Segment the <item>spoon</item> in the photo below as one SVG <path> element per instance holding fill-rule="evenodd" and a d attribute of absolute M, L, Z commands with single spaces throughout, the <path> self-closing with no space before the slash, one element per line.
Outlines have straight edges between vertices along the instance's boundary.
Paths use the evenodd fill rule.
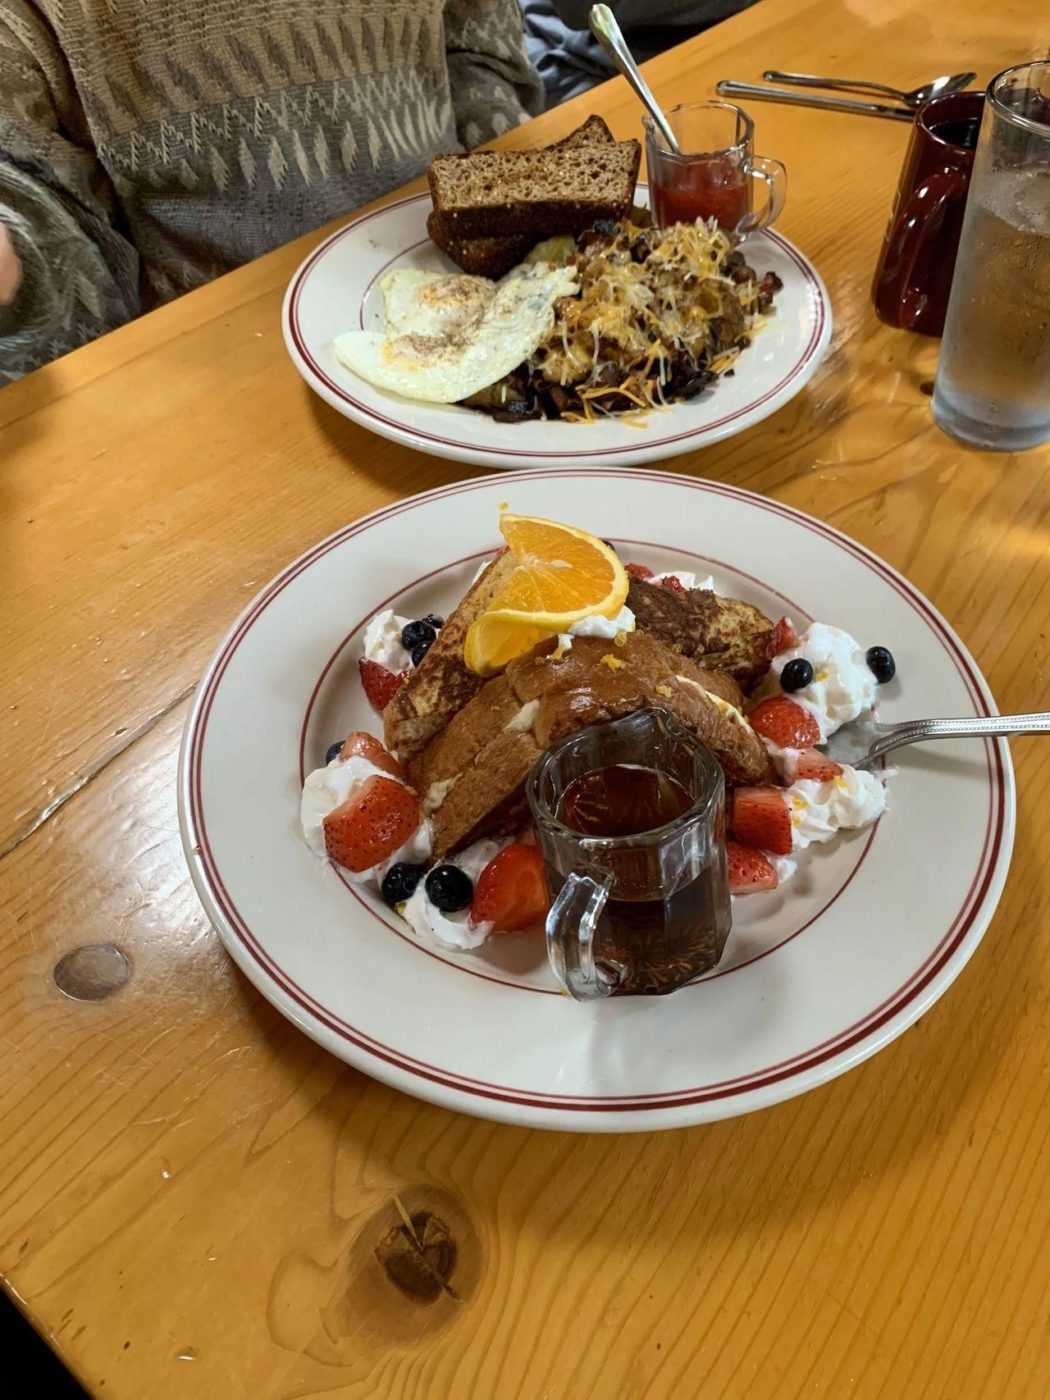
<path fill-rule="evenodd" d="M 973 72 L 965 72 L 952 75 L 944 75 L 911 90 L 903 90 L 881 83 L 861 80 L 826 78 L 803 74 L 769 70 L 763 73 L 764 80 L 783 82 L 798 86 L 881 93 L 897 99 L 913 109 L 917 109 L 936 97 L 947 95 L 961 90 L 974 80 L 977 75 Z"/>
<path fill-rule="evenodd" d="M 615 17 L 607 4 L 594 4 L 589 11 L 589 24 L 593 33 L 649 112 L 662 134 L 671 152 L 677 155 L 681 154 L 679 144 L 668 122 L 636 64 L 625 41 Z"/>
<path fill-rule="evenodd" d="M 829 757 L 837 762 L 864 769 L 895 748 L 926 740 L 966 737 L 984 737 L 1044 733 L 1050 733 L 1050 712 L 1023 715 L 913 720 L 890 725 L 879 723 L 864 717 L 843 726 L 831 736 L 824 747 Z"/>

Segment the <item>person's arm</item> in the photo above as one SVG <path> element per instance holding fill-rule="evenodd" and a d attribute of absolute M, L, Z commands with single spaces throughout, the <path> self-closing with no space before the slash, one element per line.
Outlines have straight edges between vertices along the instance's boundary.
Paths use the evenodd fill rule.
<path fill-rule="evenodd" d="M 516 0 L 446 0 L 444 15 L 446 53 L 458 136 L 466 150 L 498 136 L 543 109 L 543 85 L 529 62 L 525 48 L 522 18 Z"/>
<path fill-rule="evenodd" d="M 135 316 L 139 310 L 137 253 L 114 227 L 115 201 L 112 190 L 91 150 L 85 119 L 68 71 L 51 30 L 36 7 L 25 0 L 0 0 L 0 221 L 6 236 L 0 243 L 0 275 L 7 288 L 0 287 L 0 385 L 10 381 Z"/>

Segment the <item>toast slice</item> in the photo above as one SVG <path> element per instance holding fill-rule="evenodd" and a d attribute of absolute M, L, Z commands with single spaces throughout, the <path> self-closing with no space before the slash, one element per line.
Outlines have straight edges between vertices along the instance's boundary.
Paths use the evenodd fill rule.
<path fill-rule="evenodd" d="M 731 674 L 746 694 L 750 694 L 766 674 L 770 664 L 773 624 L 760 610 L 741 600 L 723 597 L 706 590 L 693 590 L 680 594 L 632 576 L 627 601 L 636 618 L 637 627 L 691 658 L 702 667 Z"/>
<path fill-rule="evenodd" d="M 467 273 L 497 279 L 521 262 L 537 241 L 532 234 L 519 234 L 465 238 L 450 232 L 435 208 L 427 218 L 427 231 L 432 241 Z M 592 115 L 579 127 L 555 144 L 554 148 L 572 148 L 581 146 L 613 144 L 614 137 L 601 116 Z"/>
<path fill-rule="evenodd" d="M 433 205 L 446 240 L 529 234 L 537 239 L 557 233 L 578 232 L 600 219 L 616 221 L 626 216 L 632 205 L 641 152 L 639 141 L 596 143 L 520 151 L 486 151 L 434 157 L 427 172 Z"/>
<path fill-rule="evenodd" d="M 762 741 L 740 712 L 741 692 L 729 675 L 707 671 L 642 632 L 633 632 L 618 646 L 600 638 L 576 638 L 572 649 L 557 661 L 551 653 L 552 642 L 510 664 L 504 673 L 487 682 L 408 765 L 409 776 L 433 822 L 434 854 L 438 858 L 484 835 L 515 831 L 524 816 L 523 789 L 529 771 L 545 750 L 570 732 L 653 705 L 665 707 L 710 748 L 732 783 L 773 782 L 774 772 Z"/>
<path fill-rule="evenodd" d="M 483 678 L 468 670 L 463 659 L 466 634 L 473 620 L 487 609 L 515 566 L 513 558 L 507 550 L 492 559 L 447 619 L 419 666 L 414 668 L 383 711 L 384 738 L 387 748 L 405 763 L 430 742 L 485 684 Z"/>
<path fill-rule="evenodd" d="M 496 280 L 521 262 L 538 240 L 532 234 L 523 234 L 493 237 L 464 238 L 446 234 L 442 223 L 436 211 L 432 210 L 428 216 L 426 227 L 432 242 L 466 273 Z"/>

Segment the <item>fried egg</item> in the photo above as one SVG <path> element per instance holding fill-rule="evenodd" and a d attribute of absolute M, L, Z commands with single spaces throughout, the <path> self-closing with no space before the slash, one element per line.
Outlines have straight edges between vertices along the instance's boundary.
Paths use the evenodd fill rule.
<path fill-rule="evenodd" d="M 341 363 L 373 385 L 419 401 L 453 404 L 498 381 L 534 353 L 553 328 L 555 301 L 578 290 L 576 269 L 534 264 L 517 267 L 493 287 L 493 294 L 478 319 L 468 325 L 462 304 L 476 305 L 473 289 L 461 286 L 485 280 L 457 275 L 435 281 L 432 273 L 407 281 L 399 277 L 400 286 L 392 300 L 398 325 L 387 332 L 353 331 L 336 337 L 333 346 Z M 458 284 L 448 303 L 460 307 L 458 328 L 435 333 L 441 299 L 440 282 Z"/>
<path fill-rule="evenodd" d="M 496 294 L 496 284 L 487 278 L 465 274 L 449 275 L 402 267 L 389 272 L 378 284 L 383 298 L 384 327 L 388 335 L 417 334 L 431 336 L 455 336 L 468 333 L 477 325 Z"/>

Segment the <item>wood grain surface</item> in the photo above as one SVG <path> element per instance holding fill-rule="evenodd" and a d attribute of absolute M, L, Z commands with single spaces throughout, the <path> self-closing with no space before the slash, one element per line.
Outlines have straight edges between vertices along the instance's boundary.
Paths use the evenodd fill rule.
<path fill-rule="evenodd" d="M 321 536 L 387 501 L 473 473 L 371 437 L 312 397 L 285 356 L 278 323 L 282 290 L 315 233 L 0 392 L 0 652 L 3 668 L 0 830 L 0 1267 L 5 1286 L 94 1396 L 136 1400 L 324 1397 L 475 1400 L 552 1397 L 869 1398 L 1045 1397 L 1050 1391 L 1050 1147 L 1046 1101 L 1050 1074 L 1050 744 L 1017 743 L 1018 831 L 1014 867 L 999 913 L 964 975 L 914 1029 L 860 1069 L 811 1094 L 752 1117 L 665 1135 L 579 1138 L 499 1127 L 422 1105 L 343 1067 L 280 1018 L 231 967 L 192 893 L 178 839 L 174 781 L 179 737 L 193 687 L 220 634 L 266 578 Z M 1048 709 L 1048 450 L 1009 457 L 969 451 L 938 433 L 928 411 L 937 344 L 878 325 L 868 288 L 908 133 L 897 124 L 754 103 L 758 150 L 787 162 L 791 191 L 781 227 L 819 266 L 835 308 L 835 343 L 809 390 L 749 433 L 669 465 L 769 494 L 832 522 L 895 564 L 942 609 L 978 659 L 1003 709 Z M 711 94 L 718 78 L 757 79 L 765 66 L 876 76 L 905 86 L 970 66 L 981 76 L 1046 51 L 1047 23 L 1030 1 L 763 0 L 748 12 L 652 62 L 649 80 L 665 104 Z M 619 136 L 638 133 L 639 109 L 619 80 L 510 134 L 503 145 L 542 144 L 599 110 Z M 91 944 L 117 945 L 127 961 L 74 955 Z"/>

